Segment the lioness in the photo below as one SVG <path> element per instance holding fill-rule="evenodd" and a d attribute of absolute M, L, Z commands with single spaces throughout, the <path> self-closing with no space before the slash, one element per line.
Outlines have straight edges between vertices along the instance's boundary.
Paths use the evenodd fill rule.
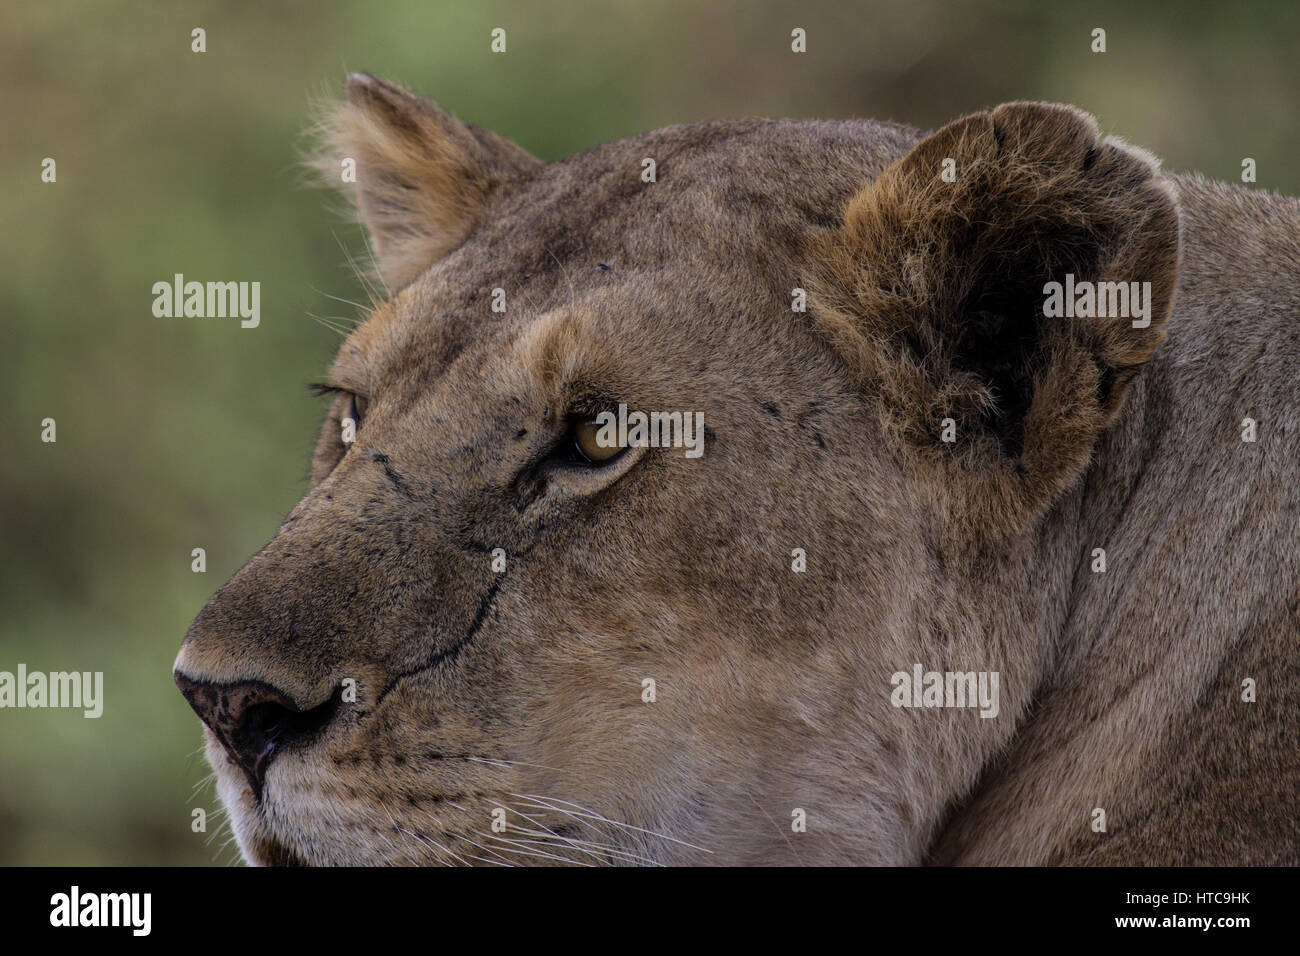
<path fill-rule="evenodd" d="M 258 864 L 544 863 L 755 864 L 1294 864 L 1300 856 L 1300 769 L 1297 391 L 1300 207 L 1296 200 L 1160 171 L 1151 155 L 1099 134 L 1094 119 L 1072 107 L 1022 101 L 960 119 L 932 133 L 876 122 L 725 121 L 658 130 L 549 164 L 392 83 L 357 74 L 328 123 L 319 163 L 337 182 L 347 159 L 356 161 L 355 200 L 390 295 L 343 343 L 323 388 L 334 396 L 314 458 L 310 490 L 272 539 L 199 613 L 176 660 L 175 680 L 206 725 L 207 751 L 245 859 Z M 702 413 L 704 453 L 599 439 L 596 416 L 619 408 Z"/>

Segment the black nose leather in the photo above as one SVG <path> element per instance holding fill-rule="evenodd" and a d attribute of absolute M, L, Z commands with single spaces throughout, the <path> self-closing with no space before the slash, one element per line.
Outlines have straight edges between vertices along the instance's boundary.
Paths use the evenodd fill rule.
<path fill-rule="evenodd" d="M 193 680 L 176 670 L 173 678 L 189 704 L 220 741 L 233 762 L 243 770 L 255 795 L 260 799 L 267 771 L 275 754 L 315 737 L 329 722 L 336 711 L 340 698 L 338 693 L 323 705 L 302 711 L 290 697 L 269 684 L 254 681 L 220 684 Z"/>

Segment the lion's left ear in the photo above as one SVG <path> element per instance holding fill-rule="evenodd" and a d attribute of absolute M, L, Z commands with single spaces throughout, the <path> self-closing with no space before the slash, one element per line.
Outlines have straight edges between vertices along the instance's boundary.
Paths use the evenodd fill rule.
<path fill-rule="evenodd" d="M 473 228 L 486 201 L 496 191 L 540 167 L 541 162 L 519 146 L 487 130 L 469 126 L 431 102 L 402 87 L 367 74 L 351 74 L 347 79 L 347 101 L 330 109 L 317 126 L 319 144 L 310 162 L 326 183 L 339 186 L 353 196 L 359 217 L 371 236 L 381 276 L 391 290 L 405 284 L 461 242 Z"/>
<path fill-rule="evenodd" d="M 955 122 L 931 134 L 852 199 L 841 227 L 818 244 L 815 316 L 869 391 L 876 392 L 889 431 L 937 467 L 960 470 L 969 487 L 970 506 L 994 521 L 1042 507 L 1083 471 L 1098 437 L 1121 405 L 1126 385 L 1159 346 L 1171 309 L 1179 258 L 1179 218 L 1175 194 L 1150 155 L 1099 135 L 1094 118 L 1072 107 L 1014 102 Z"/>

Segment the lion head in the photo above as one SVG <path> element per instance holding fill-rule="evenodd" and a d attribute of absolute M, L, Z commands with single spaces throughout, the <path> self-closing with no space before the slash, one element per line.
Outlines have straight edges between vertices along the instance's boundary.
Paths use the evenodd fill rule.
<path fill-rule="evenodd" d="M 1014 734 L 1049 666 L 1068 605 L 1069 574 L 1088 542 L 1046 521 L 1083 474 L 1131 379 L 1157 348 L 1171 305 L 1179 251 L 1177 201 L 1148 155 L 1099 136 L 1092 118 L 1070 107 L 1015 102 L 929 133 L 877 122 L 726 121 L 661 129 L 548 164 L 391 83 L 359 74 L 327 123 L 318 166 L 353 197 L 389 295 L 343 343 L 322 387 L 333 399 L 313 459 L 311 487 L 268 544 L 213 597 L 191 626 L 176 664 L 176 681 L 206 725 L 207 753 L 245 858 L 255 863 L 909 863 L 923 859 L 946 815 Z M 1081 281 L 1150 282 L 1147 325 L 1083 316 L 1044 318 L 1043 283 L 1068 273 Z M 998 673 L 998 713 L 896 707 L 891 676 L 914 668 Z M 703 423 L 698 443 L 598 440 L 594 423 L 620 408 Z M 355 185 L 339 175 L 354 160 Z"/>

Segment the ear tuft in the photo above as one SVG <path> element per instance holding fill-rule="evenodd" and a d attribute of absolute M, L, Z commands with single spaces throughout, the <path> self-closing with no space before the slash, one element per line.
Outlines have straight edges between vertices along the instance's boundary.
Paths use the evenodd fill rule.
<path fill-rule="evenodd" d="M 469 126 L 441 108 L 396 84 L 362 73 L 347 77 L 345 102 L 327 105 L 314 128 L 314 148 L 307 162 L 324 184 L 344 190 L 350 196 L 358 217 L 370 233 L 381 278 L 390 289 L 397 289 L 462 242 L 473 229 L 485 205 L 495 193 L 528 176 L 542 164 L 522 148 L 488 131 Z M 345 177 L 345 160 L 354 161 L 355 183 Z"/>

